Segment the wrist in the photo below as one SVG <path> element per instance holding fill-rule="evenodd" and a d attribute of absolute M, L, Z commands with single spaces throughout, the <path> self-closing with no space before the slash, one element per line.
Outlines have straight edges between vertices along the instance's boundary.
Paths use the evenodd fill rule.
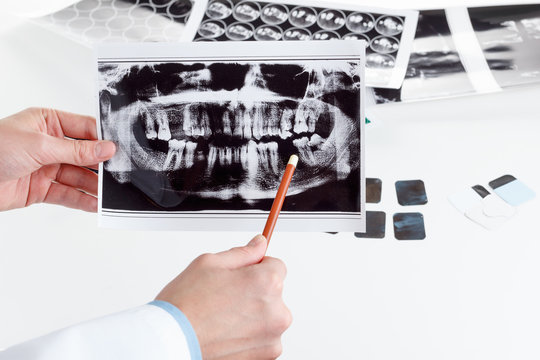
<path fill-rule="evenodd" d="M 188 319 L 182 311 L 178 308 L 170 303 L 166 301 L 160 300 L 155 300 L 149 303 L 149 305 L 153 305 L 158 307 L 164 310 L 170 314 L 177 322 L 181 328 L 185 336 L 190 352 L 192 360 L 202 360 L 202 356 L 199 342 L 196 334 L 191 324 Z"/>

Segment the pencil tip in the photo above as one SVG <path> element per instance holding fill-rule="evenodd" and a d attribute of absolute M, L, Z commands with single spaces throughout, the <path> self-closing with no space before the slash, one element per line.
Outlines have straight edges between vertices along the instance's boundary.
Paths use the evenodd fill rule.
<path fill-rule="evenodd" d="M 288 164 L 290 164 L 294 166 L 295 167 L 296 167 L 299 159 L 297 155 L 291 155 L 289 159 Z"/>

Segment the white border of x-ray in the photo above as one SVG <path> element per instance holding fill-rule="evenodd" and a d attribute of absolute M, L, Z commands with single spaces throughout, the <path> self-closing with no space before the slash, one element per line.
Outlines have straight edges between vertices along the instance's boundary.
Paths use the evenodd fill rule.
<path fill-rule="evenodd" d="M 485 93 L 501 91 L 501 88 L 496 81 L 490 69 L 475 32 L 473 28 L 467 7 L 454 7 L 445 9 L 445 13 L 455 46 L 471 83 L 476 92 L 481 93 Z"/>
<path fill-rule="evenodd" d="M 97 130 L 98 138 L 102 140 L 101 123 L 99 105 L 99 81 L 98 62 L 126 60 L 135 61 L 160 61 L 177 59 L 199 61 L 216 61 L 225 60 L 230 61 L 240 57 L 247 57 L 267 61 L 286 58 L 293 60 L 325 60 L 349 58 L 360 61 L 360 146 L 360 199 L 360 212 L 281 212 L 275 231 L 332 231 L 365 232 L 366 221 L 365 214 L 365 143 L 364 139 L 365 97 L 365 40 L 353 40 L 348 41 L 302 42 L 279 42 L 279 45 L 268 47 L 266 42 L 204 42 L 184 43 L 104 44 L 96 46 L 95 55 L 95 67 Z M 174 211 L 130 211 L 106 209 L 102 208 L 103 192 L 103 164 L 99 164 L 98 210 L 98 223 L 100 227 L 142 230 L 210 231 L 214 230 L 262 232 L 269 212 L 257 210 L 231 211 L 192 211 L 188 212 Z"/>
<path fill-rule="evenodd" d="M 366 85 L 371 87 L 388 88 L 396 89 L 400 88 L 404 79 L 408 64 L 416 29 L 418 18 L 418 11 L 414 10 L 392 9 L 328 2 L 315 2 L 308 0 L 290 0 L 286 1 L 274 0 L 261 0 L 261 2 L 285 5 L 299 5 L 313 7 L 313 6 L 337 10 L 357 11 L 404 17 L 405 17 L 404 28 L 400 42 L 400 46 L 396 55 L 396 65 L 391 69 L 377 69 L 367 68 L 365 73 Z M 184 41 L 193 41 L 206 12 L 207 6 L 210 0 L 196 0 L 193 7 L 190 17 L 186 23 L 181 39 Z M 252 1 L 257 3 L 260 1 Z"/>

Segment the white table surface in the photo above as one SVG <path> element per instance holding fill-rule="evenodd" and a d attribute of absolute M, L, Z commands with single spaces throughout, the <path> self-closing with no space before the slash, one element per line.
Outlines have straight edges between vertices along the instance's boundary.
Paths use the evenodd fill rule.
<path fill-rule="evenodd" d="M 414 359 L 540 359 L 540 260 L 540 202 L 538 198 L 519 207 L 518 214 L 497 231 L 486 231 L 457 212 L 445 198 L 452 192 L 476 184 L 483 184 L 503 174 L 512 174 L 540 193 L 540 86 L 510 90 L 490 95 L 377 107 L 369 110 L 374 123 L 366 126 L 366 174 L 383 180 L 383 195 L 380 204 L 368 204 L 368 209 L 387 212 L 386 238 L 382 239 L 357 239 L 350 233 L 275 233 L 268 254 L 283 259 L 289 268 L 283 297 L 294 315 L 294 323 L 285 334 L 283 359 Z M 49 205 L 35 205 L 30 208 L 0 213 L 0 349 L 77 322 L 147 303 L 196 256 L 244 244 L 253 234 L 205 232 L 138 232 L 98 229 L 96 215 Z M 8 16 L 0 13 L 0 118 L 31 106 L 47 106 L 87 114 L 94 114 L 94 70 L 91 50 L 28 22 Z M 392 232 L 392 213 L 419 211 L 425 216 L 427 238 L 422 241 L 396 241 Z M 398 206 L 393 183 L 401 179 L 424 179 L 429 200 L 426 206 L 406 207 Z M 445 7 L 444 1 L 416 2 L 407 6 Z M 398 1 L 379 1 L 378 6 L 393 5 Z"/>

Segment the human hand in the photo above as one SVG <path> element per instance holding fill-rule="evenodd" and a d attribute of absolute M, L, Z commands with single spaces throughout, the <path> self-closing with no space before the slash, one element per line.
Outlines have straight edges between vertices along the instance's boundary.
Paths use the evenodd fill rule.
<path fill-rule="evenodd" d="M 35 203 L 45 202 L 93 212 L 97 211 L 97 196 L 98 178 L 96 174 L 82 166 L 96 169 L 98 163 L 107 160 L 115 154 L 115 144 L 109 141 L 97 141 L 95 118 L 49 109 L 31 108 L 0 120 L 0 211 L 28 206 Z M 64 137 L 76 138 L 85 140 L 72 140 Z"/>
<path fill-rule="evenodd" d="M 204 359 L 236 360 L 249 359 L 276 359 L 281 353 L 281 335 L 290 326 L 292 319 L 290 312 L 282 300 L 283 281 L 286 274 L 286 268 L 281 260 L 264 256 L 266 248 L 266 239 L 259 234 L 246 246 L 215 254 L 204 254 L 196 259 L 177 277 L 164 288 L 156 299 L 166 301 L 177 307 L 186 315 L 197 335 Z"/>

